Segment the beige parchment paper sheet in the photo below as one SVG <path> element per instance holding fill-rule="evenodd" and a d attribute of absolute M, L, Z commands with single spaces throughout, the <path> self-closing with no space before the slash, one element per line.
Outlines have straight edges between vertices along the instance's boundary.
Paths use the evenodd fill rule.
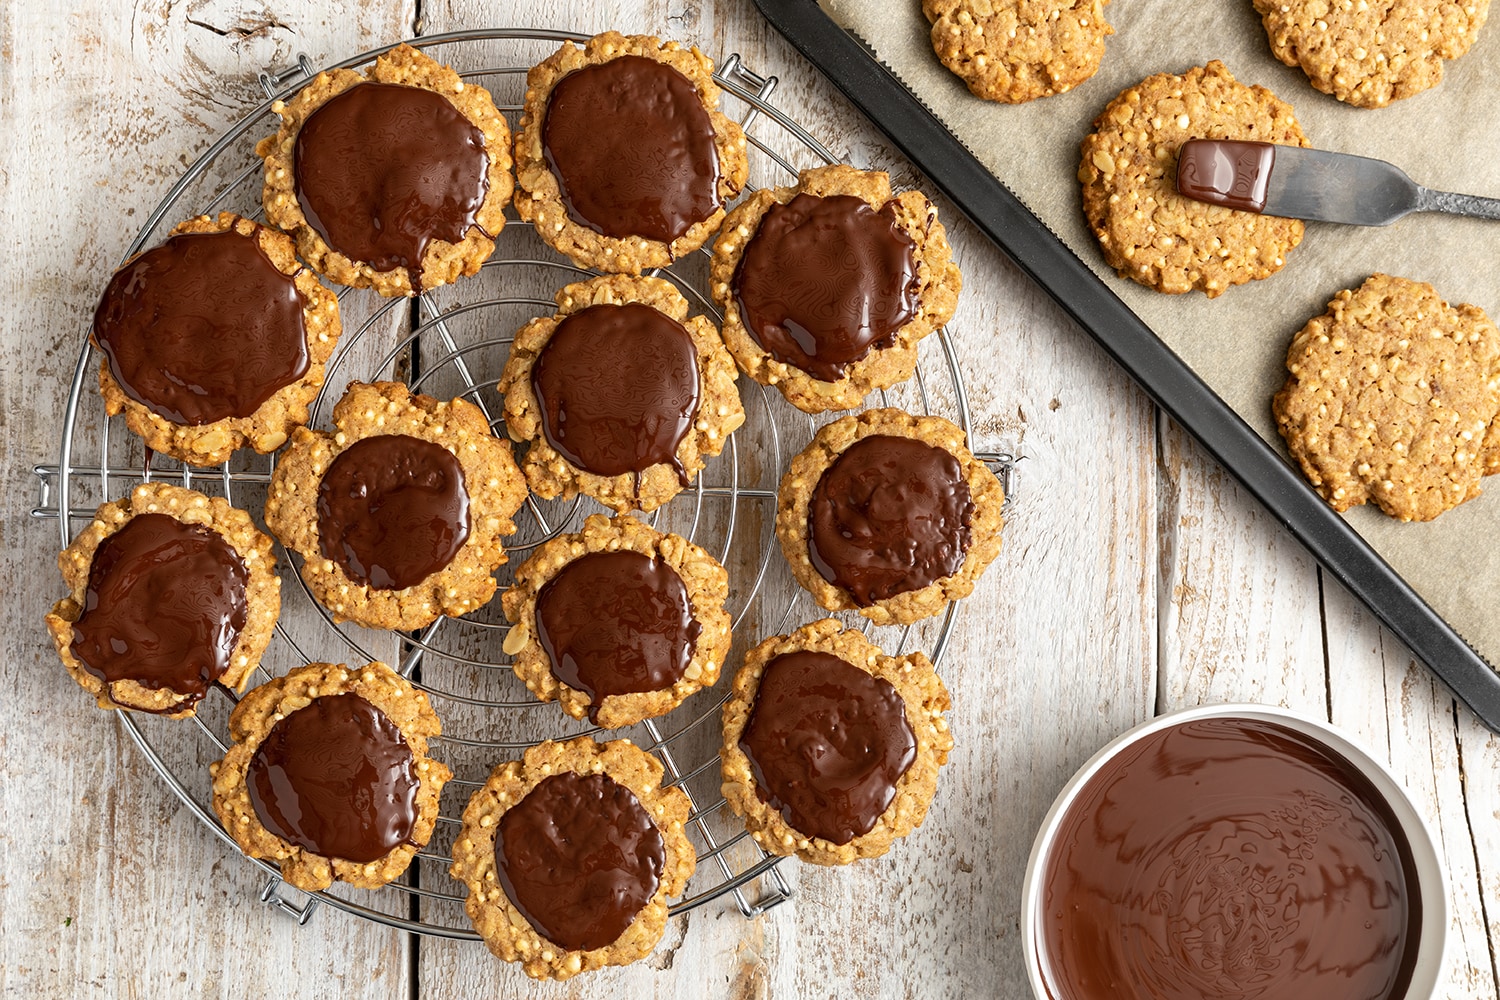
<path fill-rule="evenodd" d="M 836 21 L 861 36 L 878 55 L 1011 190 L 1060 237 L 1188 364 L 1285 458 L 1270 412 L 1270 398 L 1285 380 L 1284 356 L 1291 337 L 1341 289 L 1355 287 L 1374 271 L 1430 282 L 1449 303 L 1470 302 L 1500 320 L 1500 223 L 1433 215 L 1412 216 L 1384 229 L 1309 223 L 1303 243 L 1288 255 L 1285 269 L 1268 279 L 1235 287 L 1212 301 L 1197 292 L 1169 297 L 1120 278 L 1106 266 L 1083 216 L 1076 174 L 1079 144 L 1099 112 L 1120 91 L 1157 72 L 1178 72 L 1220 58 L 1240 82 L 1265 86 L 1290 103 L 1314 147 L 1387 159 L 1428 187 L 1500 197 L 1500 9 L 1496 9 L 1468 55 L 1448 63 L 1444 81 L 1435 88 L 1382 109 L 1353 109 L 1313 89 L 1302 72 L 1275 60 L 1251 0 L 1115 0 L 1104 11 L 1115 31 L 1096 77 L 1065 94 L 1020 105 L 999 105 L 976 98 L 935 59 L 920 0 L 821 0 Z M 1493 664 L 1500 664 L 1500 619 L 1488 603 L 1500 589 L 1500 480 L 1497 475 L 1483 495 L 1425 524 L 1398 524 L 1368 504 L 1344 516 L 1431 606 Z"/>

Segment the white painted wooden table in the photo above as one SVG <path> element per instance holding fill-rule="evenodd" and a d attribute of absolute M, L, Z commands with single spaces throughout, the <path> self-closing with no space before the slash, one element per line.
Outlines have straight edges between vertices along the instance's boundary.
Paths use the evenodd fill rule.
<path fill-rule="evenodd" d="M 1017 921 L 1022 870 L 1038 820 L 1065 779 L 1106 739 L 1156 712 L 1203 702 L 1250 700 L 1293 707 L 1343 726 L 1394 767 L 1436 829 L 1452 881 L 1450 997 L 1495 997 L 1500 905 L 1500 743 L 1303 551 L 992 247 L 942 205 L 967 285 L 952 329 L 963 354 L 980 449 L 1013 438 L 1027 455 L 1001 558 L 967 604 L 942 670 L 954 695 L 953 727 L 959 742 L 925 827 L 886 858 L 837 872 L 785 863 L 796 898 L 752 922 L 720 903 L 675 920 L 650 960 L 559 985 L 535 985 L 476 945 L 415 938 L 324 909 L 304 928 L 256 901 L 261 876 L 202 827 L 160 783 L 112 716 L 98 712 L 57 665 L 40 620 L 62 589 L 55 571 L 56 525 L 28 517 L 37 496 L 31 466 L 55 458 L 66 387 L 96 295 L 150 208 L 215 135 L 260 100 L 254 74 L 304 51 L 319 65 L 401 37 L 490 24 L 651 32 L 687 40 L 782 78 L 775 100 L 852 160 L 904 169 L 876 135 L 742 0 L 348 1 L 305 8 L 285 0 L 83 0 L 69 5 L 0 1 L 0 223 L 7 249 L 0 275 L 0 426 L 4 439 L 5 501 L 0 530 L 0 594 L 6 605 L 0 671 L 0 997 L 215 996 L 888 997 L 1026 996 Z"/>

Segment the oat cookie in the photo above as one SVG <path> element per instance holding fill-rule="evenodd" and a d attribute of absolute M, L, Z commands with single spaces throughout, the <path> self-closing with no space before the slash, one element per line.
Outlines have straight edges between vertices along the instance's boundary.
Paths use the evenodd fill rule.
<path fill-rule="evenodd" d="M 296 259 L 293 242 L 283 234 L 228 212 L 213 218 L 203 215 L 177 224 L 165 242 L 132 258 L 115 273 L 97 309 L 90 341 L 103 353 L 98 382 L 109 415 L 124 413 L 127 426 L 152 450 L 200 467 L 224 462 L 241 446 L 266 454 L 281 446 L 293 428 L 305 423 L 341 331 L 337 297 Z"/>
<path fill-rule="evenodd" d="M 550 539 L 516 570 L 516 582 L 501 598 L 507 619 L 514 623 L 504 642 L 504 652 L 514 656 L 514 673 L 543 701 L 559 700 L 568 715 L 614 729 L 667 713 L 697 691 L 715 684 L 730 644 L 730 619 L 723 606 L 728 594 L 727 571 L 702 548 L 677 535 L 659 532 L 628 516 L 607 517 L 597 514 L 587 517 L 581 532 Z M 555 664 L 554 655 L 568 662 Z"/>
<path fill-rule="evenodd" d="M 666 266 L 703 245 L 721 227 L 725 203 L 743 189 L 749 173 L 746 140 L 740 126 L 718 111 L 719 90 L 712 78 L 712 62 L 697 49 L 649 36 L 607 32 L 591 39 L 581 48 L 570 42 L 529 71 L 524 107 L 515 142 L 518 188 L 514 199 L 521 220 L 533 223 L 544 241 L 583 267 L 629 274 Z"/>
<path fill-rule="evenodd" d="M 58 557 L 59 567 L 70 593 L 46 617 L 46 625 L 65 668 L 102 708 L 125 708 L 182 719 L 194 714 L 197 703 L 215 682 L 235 691 L 243 688 L 270 640 L 280 610 L 280 578 L 275 574 L 271 539 L 258 530 L 248 515 L 223 500 L 169 484 L 147 483 L 136 487 L 129 497 L 100 505 L 92 521 Z M 174 558 L 163 561 L 158 552 L 169 545 Z"/>
<path fill-rule="evenodd" d="M 312 662 L 251 691 L 240 702 L 229 719 L 232 746 L 222 760 L 211 765 L 214 808 L 224 828 L 248 856 L 277 862 L 285 882 L 309 892 L 327 888 L 334 880 L 373 890 L 399 877 L 432 836 L 437 820 L 441 788 L 453 776 L 446 765 L 427 756 L 427 739 L 439 736 L 442 728 L 425 695 L 384 663 L 373 662 L 361 667 Z"/>
<path fill-rule="evenodd" d="M 366 74 L 340 68 L 322 72 L 289 101 L 271 105 L 283 120 L 278 133 L 259 142 L 256 152 L 265 162 L 263 198 L 267 219 L 293 236 L 303 260 L 332 281 L 390 296 L 410 295 L 476 272 L 493 251 L 513 189 L 509 129 L 486 90 L 403 43 L 377 58 Z"/>
<path fill-rule="evenodd" d="M 975 96 L 1005 103 L 1020 103 L 1065 92 L 1094 76 L 1104 54 L 1104 39 L 1114 31 L 1104 18 L 1103 8 L 1110 0 L 922 0 L 923 12 L 932 24 L 931 42 L 942 64 L 962 79 Z"/>
<path fill-rule="evenodd" d="M 1289 106 L 1265 88 L 1237 83 L 1222 63 L 1216 60 L 1181 75 L 1159 73 L 1120 93 L 1095 120 L 1094 131 L 1082 141 L 1079 173 L 1086 216 L 1108 263 L 1122 276 L 1171 295 L 1197 289 L 1214 298 L 1232 286 L 1274 274 L 1303 237 L 1303 222 L 1229 209 L 1184 198 L 1175 191 L 1175 164 L 1181 143 L 1193 138 L 1264 141 L 1276 144 L 1310 146 Z"/>
<path fill-rule="evenodd" d="M 530 443 L 522 464 L 530 487 L 539 497 L 570 499 L 582 492 L 617 512 L 653 510 L 686 488 L 708 458 L 720 454 L 729 435 L 744 422 L 744 412 L 735 385 L 735 366 L 710 319 L 688 316 L 688 302 L 669 281 L 656 278 L 609 275 L 566 286 L 557 294 L 558 313 L 531 321 L 517 333 L 497 389 L 504 395 L 505 419 L 512 440 Z M 538 384 L 550 399 L 538 400 Z"/>
<path fill-rule="evenodd" d="M 873 389 L 889 387 L 910 377 L 916 365 L 918 342 L 952 318 L 962 280 L 933 204 L 918 190 L 892 196 L 888 174 L 835 165 L 802 171 L 794 187 L 758 190 L 730 213 L 714 247 L 710 288 L 724 315 L 723 339 L 743 372 L 762 384 L 775 385 L 792 404 L 807 412 L 856 408 Z M 818 349 L 807 355 L 788 332 L 788 322 L 802 327 L 830 316 L 839 317 L 820 330 Z M 772 208 L 777 208 L 773 249 L 763 249 L 753 258 L 754 270 L 746 276 L 746 258 Z M 757 315 L 776 339 L 764 344 L 750 317 Z M 837 287 L 830 288 L 825 276 L 837 270 L 838 260 L 847 260 Z M 895 281 L 899 288 L 877 287 L 869 275 Z M 883 326 L 872 329 L 872 314 L 879 314 Z M 746 307 L 744 295 L 763 300 Z M 822 281 L 805 280 L 814 272 Z"/>
<path fill-rule="evenodd" d="M 1479 479 L 1500 469 L 1500 439 L 1495 435 L 1500 404 L 1500 332 L 1483 311 L 1472 305 L 1449 306 L 1429 284 L 1376 273 L 1357 289 L 1338 292 L 1324 315 L 1313 319 L 1294 337 L 1287 355 L 1288 380 L 1271 404 L 1279 430 L 1310 483 L 1339 511 L 1370 501 L 1400 521 L 1426 521 L 1480 493 Z"/>
<path fill-rule="evenodd" d="M 531 978 L 565 980 L 585 971 L 632 962 L 649 954 L 664 933 L 668 897 L 680 896 L 697 865 L 694 850 L 683 829 L 691 810 L 688 798 L 680 789 L 662 787 L 663 767 L 654 757 L 622 739 L 600 744 L 583 737 L 563 742 L 547 741 L 526 751 L 524 760 L 498 765 L 468 803 L 454 848 L 451 874 L 469 888 L 465 910 L 492 952 L 506 961 L 519 962 Z M 610 854 L 609 876 L 577 877 L 597 853 Z"/>
<path fill-rule="evenodd" d="M 955 744 L 944 714 L 951 706 L 948 692 L 924 653 L 890 658 L 857 631 L 827 618 L 805 626 L 786 636 L 772 636 L 751 649 L 734 680 L 733 694 L 723 707 L 722 791 L 731 808 L 745 819 L 752 836 L 765 850 L 822 865 L 840 865 L 882 855 L 923 822 L 935 792 L 938 773 Z M 822 828 L 831 838 L 797 825 Z M 837 698 L 827 694 L 830 686 L 842 692 Z"/>
<path fill-rule="evenodd" d="M 1466 54 L 1486 20 L 1490 0 L 1254 0 L 1255 8 L 1262 18 L 1274 56 L 1289 66 L 1302 69 L 1315 88 L 1355 107 L 1378 108 L 1438 85 L 1443 78 L 1444 62 Z"/>
<path fill-rule="evenodd" d="M 333 411 L 334 434 L 299 427 L 276 467 L 265 508 L 266 524 L 285 546 L 303 556 L 302 576 L 315 597 L 338 619 L 376 628 L 415 630 L 444 615 L 461 616 L 487 603 L 496 589 L 494 570 L 506 560 L 500 539 L 516 531 L 511 517 L 526 498 L 525 484 L 506 442 L 494 438 L 479 407 L 462 399 L 441 402 L 394 382 L 351 383 Z"/>
<path fill-rule="evenodd" d="M 779 487 L 776 532 L 795 579 L 827 610 L 855 609 L 876 624 L 908 624 L 940 612 L 949 602 L 968 596 L 981 572 L 997 557 L 1001 542 L 1003 490 L 996 476 L 967 449 L 963 430 L 939 416 L 915 416 L 890 407 L 847 416 L 822 428 L 808 446 L 793 459 Z"/>

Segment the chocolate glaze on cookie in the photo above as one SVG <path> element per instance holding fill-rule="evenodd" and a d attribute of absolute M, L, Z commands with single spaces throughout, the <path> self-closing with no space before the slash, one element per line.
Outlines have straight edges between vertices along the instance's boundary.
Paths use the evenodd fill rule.
<path fill-rule="evenodd" d="M 890 204 L 878 213 L 860 198 L 844 195 L 821 197 L 799 193 L 790 203 L 770 206 L 744 252 L 734 278 L 734 289 L 747 331 L 775 359 L 796 367 L 825 382 L 843 378 L 848 365 L 866 357 L 873 348 L 890 347 L 897 331 L 915 317 L 919 285 L 912 238 L 897 225 Z"/>
<path fill-rule="evenodd" d="M 1039 944 L 1050 964 L 1049 995 L 1064 1000 L 1195 1000 L 1206 996 L 1269 1000 L 1325 1000 L 1333 997 L 1381 1000 L 1407 996 L 1421 930 L 1420 898 L 1409 844 L 1384 797 L 1356 767 L 1324 745 L 1270 721 L 1224 718 L 1187 722 L 1150 734 L 1109 760 L 1091 777 L 1069 807 L 1040 873 L 1045 885 Z"/>
<path fill-rule="evenodd" d="M 73 626 L 72 653 L 88 672 L 110 684 L 129 679 L 151 689 L 168 689 L 184 697 L 167 711 L 177 712 L 196 703 L 230 666 L 230 658 L 246 623 L 248 570 L 240 556 L 221 535 L 204 527 L 185 524 L 166 514 L 140 514 L 102 542 L 93 558 L 82 616 Z"/>
<path fill-rule="evenodd" d="M 668 689 L 682 677 L 693 656 L 701 627 L 694 616 L 688 593 L 678 573 L 661 560 L 635 551 L 593 552 L 569 563 L 541 589 L 536 602 L 536 622 L 539 641 L 550 659 L 553 674 L 566 685 L 589 695 L 591 717 L 596 717 L 600 703 L 606 696 Z"/>
<path fill-rule="evenodd" d="M 544 779 L 500 818 L 494 840 L 495 862 L 499 880 L 510 901 L 541 935 L 564 949 L 593 950 L 615 942 L 659 889 L 666 850 L 661 834 L 633 792 L 604 774 L 582 775 L 567 771 Z"/>
<path fill-rule="evenodd" d="M 799 832 L 841 845 L 869 832 L 894 799 L 897 783 L 916 758 L 916 742 L 901 695 L 889 681 L 873 676 L 832 654 L 810 650 L 779 655 L 767 664 L 739 744 L 750 763 L 761 800 L 780 810 L 787 823 Z"/>
<path fill-rule="evenodd" d="M 317 501 L 319 544 L 323 555 L 339 564 L 351 580 L 381 590 L 400 590 L 414 585 L 448 565 L 470 535 L 469 500 L 462 468 L 453 454 L 437 444 L 404 435 L 384 435 L 358 440 L 332 462 L 319 484 Z"/>
<path fill-rule="evenodd" d="M 248 417 L 278 390 L 304 376 L 309 366 L 304 319 L 305 300 L 292 277 L 281 272 L 261 249 L 256 235 L 245 236 L 232 231 L 177 235 L 130 261 L 113 276 L 98 304 L 93 323 L 94 339 L 104 353 L 114 379 L 129 397 L 173 423 L 197 426 L 232 417 Z"/>
<path fill-rule="evenodd" d="M 421 263 L 431 240 L 460 243 L 473 227 L 487 195 L 489 161 L 483 132 L 441 95 L 422 88 L 366 82 L 334 96 L 309 116 L 297 133 L 294 156 L 296 193 L 305 218 L 333 250 L 382 272 L 406 267 L 413 288 L 420 291 Z"/>
<path fill-rule="evenodd" d="M 676 450 L 692 426 L 701 393 L 695 344 L 685 328 L 670 317 L 642 303 L 594 305 L 562 320 L 535 361 L 530 380 L 540 406 L 542 430 L 548 443 L 567 460 L 583 470 L 606 477 L 641 472 L 655 464 L 672 463 L 684 488 L 689 481 Z"/>
<path fill-rule="evenodd" d="M 695 87 L 687 77 L 669 65 L 640 56 L 622 56 L 601 64 L 584 67 L 561 79 L 550 95 L 542 128 L 542 144 L 548 167 L 557 180 L 564 205 L 574 222 L 614 239 L 637 236 L 670 244 L 716 212 L 722 204 L 718 190 L 720 174 L 713 124 Z"/>
<path fill-rule="evenodd" d="M 360 863 L 374 862 L 411 839 L 417 816 L 416 798 L 420 787 L 412 752 L 398 726 L 381 710 L 357 694 L 347 693 L 320 697 L 279 721 L 265 738 L 249 763 L 245 782 L 251 803 L 263 826 L 275 836 L 318 855 Z"/>
<path fill-rule="evenodd" d="M 847 591 L 859 606 L 866 607 L 893 596 L 916 590 L 960 571 L 971 540 L 972 496 L 960 462 L 945 449 L 906 437 L 874 435 L 858 440 L 835 459 L 814 488 L 809 508 L 808 547 L 810 562 L 822 577 Z"/>

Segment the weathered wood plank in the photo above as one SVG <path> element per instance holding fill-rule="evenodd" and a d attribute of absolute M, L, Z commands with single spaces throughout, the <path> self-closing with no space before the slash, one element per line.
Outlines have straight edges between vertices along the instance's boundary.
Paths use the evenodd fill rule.
<path fill-rule="evenodd" d="M 5 509 L 0 528 L 0 589 L 10 600 L 0 651 L 0 680 L 8 693 L 0 732 L 0 937 L 0 995 L 21 997 L 108 996 L 124 997 L 274 995 L 291 975 L 319 975 L 337 991 L 407 995 L 408 943 L 403 935 L 325 910 L 305 929 L 257 902 L 262 876 L 198 822 L 161 783 L 113 715 L 98 712 L 60 670 L 41 625 L 42 614 L 62 592 L 54 567 L 57 525 L 26 516 L 37 495 L 30 465 L 55 460 L 64 397 L 97 293 L 146 216 L 181 172 L 224 128 L 263 100 L 254 73 L 290 64 L 298 50 L 320 63 L 409 31 L 411 5 L 358 3 L 329 18 L 291 4 L 146 4 L 6 5 L 0 13 L 4 116 L 10 138 L 0 156 L 0 217 L 21 267 L 5 268 L 0 283 L 13 307 L 0 322 L 0 425 L 4 431 Z M 139 464 L 139 445 L 116 423 L 111 450 L 113 458 Z M 195 744 L 187 730 L 167 732 L 165 720 L 142 720 L 163 742 Z M 198 746 L 178 759 L 197 769 L 215 756 Z M 85 386 L 85 406 L 95 406 L 92 378 Z M 130 486 L 116 479 L 112 496 Z"/>
<path fill-rule="evenodd" d="M 785 863 L 798 892 L 791 902 L 754 921 L 745 921 L 727 899 L 673 922 L 655 956 L 631 968 L 598 973 L 569 985 L 574 996 L 688 996 L 1023 995 L 1018 929 L 1019 883 L 1035 826 L 1067 775 L 1113 733 L 1151 714 L 1154 697 L 1155 544 L 1151 406 L 1055 308 L 947 205 L 941 205 L 969 287 L 952 328 L 962 354 L 979 447 L 1019 439 L 1027 456 L 1001 559 L 968 602 L 941 670 L 954 695 L 953 727 L 960 741 L 925 827 L 885 858 L 836 872 Z M 903 174 L 899 160 L 847 106 L 740 2 L 653 2 L 638 7 L 541 3 L 510 16 L 534 24 L 592 32 L 612 27 L 695 41 L 716 58 L 738 51 L 751 68 L 781 77 L 775 99 L 843 156 Z M 497 978 L 519 997 L 556 993 L 495 962 L 481 947 L 423 940 L 417 969 L 421 996 L 460 997 L 491 989 Z M 425 31 L 496 22 L 494 4 L 464 2 L 424 11 Z"/>
<path fill-rule="evenodd" d="M 1317 565 L 1305 550 L 1175 422 L 1164 416 L 1160 419 L 1159 526 L 1162 550 L 1159 590 L 1162 638 L 1158 710 L 1163 711 L 1204 703 L 1246 701 L 1283 705 L 1325 719 L 1327 710 Z"/>

